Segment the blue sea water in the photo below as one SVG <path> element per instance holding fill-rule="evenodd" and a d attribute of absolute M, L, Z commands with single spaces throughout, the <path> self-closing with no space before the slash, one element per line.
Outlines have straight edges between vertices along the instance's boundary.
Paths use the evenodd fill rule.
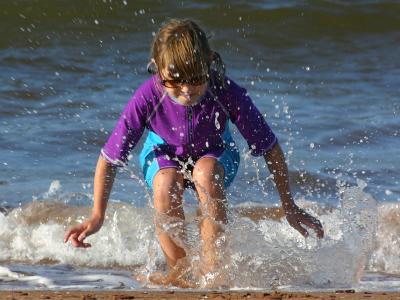
<path fill-rule="evenodd" d="M 0 231 L 0 259 L 10 266 L 21 261 L 31 264 L 43 261 L 60 262 L 74 266 L 111 267 L 116 264 L 121 266 L 121 255 L 100 263 L 98 256 L 74 259 L 70 248 L 58 251 L 63 230 L 72 222 L 68 212 L 79 220 L 84 214 L 74 213 L 77 208 L 84 210 L 92 204 L 91 198 L 94 169 L 100 150 L 132 92 L 147 78 L 146 67 L 149 57 L 149 46 L 155 31 L 167 17 L 188 17 L 197 20 L 212 37 L 210 41 L 213 48 L 219 52 L 226 63 L 228 75 L 245 87 L 277 135 L 288 160 L 292 190 L 296 199 L 317 214 L 322 209 L 321 217 L 329 229 L 340 217 L 325 218 L 328 206 L 338 213 L 343 201 L 341 189 L 358 189 L 377 202 L 377 228 L 368 233 L 370 240 L 375 233 L 378 247 L 358 246 L 370 251 L 363 267 L 376 272 L 400 273 L 400 265 L 396 260 L 398 251 L 383 238 L 389 235 L 397 242 L 400 192 L 400 51 L 400 5 L 395 1 L 284 1 L 274 4 L 264 1 L 223 3 L 211 1 L 184 1 L 174 6 L 167 2 L 121 1 L 54 2 L 50 1 L 6 1 L 0 3 L 0 206 L 12 209 L 18 216 L 11 213 L 2 217 L 3 227 Z M 263 160 L 248 156 L 247 144 L 236 131 L 235 136 L 241 152 L 242 163 L 235 182 L 228 192 L 231 207 L 261 206 L 268 207 L 279 205 L 279 199 Z M 129 209 L 151 209 L 151 195 L 145 188 L 138 162 L 139 145 L 133 150 L 130 167 L 119 172 L 111 197 L 112 202 L 126 204 Z M 15 233 L 16 229 L 29 232 L 40 230 L 52 236 L 48 253 L 41 252 L 38 243 Z M 131 264 L 147 265 L 147 259 L 135 256 L 157 242 L 149 229 L 145 247 L 133 250 Z M 28 218 L 25 214 L 38 205 L 51 214 L 45 218 L 39 209 Z M 187 193 L 187 205 L 189 212 L 196 204 L 193 194 Z M 128 223 L 114 220 L 114 225 L 123 232 Z M 62 212 L 51 209 L 54 202 L 66 205 Z M 275 224 L 258 225 L 259 231 L 268 232 Z M 296 281 L 286 277 L 281 283 L 296 286 Z M 315 284 L 320 277 L 323 287 L 323 275 L 315 275 L 311 281 Z M 292 236 L 283 228 L 281 234 L 287 238 Z M 341 240 L 332 231 L 330 240 Z M 334 277 L 338 284 L 349 279 Z M 24 255 L 22 249 L 31 249 L 32 254 Z M 354 198 L 357 203 L 366 197 Z M 105 236 L 113 240 L 114 234 Z"/>

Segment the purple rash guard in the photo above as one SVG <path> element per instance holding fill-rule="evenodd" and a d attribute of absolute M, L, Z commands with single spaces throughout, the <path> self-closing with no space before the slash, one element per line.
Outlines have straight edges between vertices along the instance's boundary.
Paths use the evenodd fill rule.
<path fill-rule="evenodd" d="M 229 78 L 225 77 L 226 89 L 220 89 L 210 84 L 206 92 L 199 100 L 197 104 L 190 106 L 185 106 L 175 102 L 164 90 L 156 76 L 152 76 L 138 88 L 126 106 L 108 140 L 102 149 L 102 154 L 105 159 L 114 165 L 121 166 L 127 162 L 130 151 L 138 142 L 146 128 L 149 132 L 141 157 L 146 157 L 150 152 L 154 152 L 157 160 L 159 169 L 171 166 L 171 158 L 176 158 L 183 161 L 191 157 L 194 162 L 203 156 L 220 157 L 227 146 L 235 144 L 228 129 L 229 120 L 236 125 L 238 129 L 248 143 L 252 155 L 259 156 L 271 149 L 276 144 L 277 139 L 265 120 L 248 95 L 246 89 L 240 87 Z"/>

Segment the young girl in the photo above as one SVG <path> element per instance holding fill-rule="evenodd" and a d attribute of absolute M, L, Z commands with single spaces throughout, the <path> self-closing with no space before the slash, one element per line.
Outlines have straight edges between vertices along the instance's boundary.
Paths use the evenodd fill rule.
<path fill-rule="evenodd" d="M 229 131 L 230 122 L 236 126 L 248 143 L 252 156 L 263 156 L 270 171 L 273 175 L 286 217 L 290 225 L 306 237 L 309 233 L 302 225 L 308 226 L 316 231 L 318 237 L 322 238 L 324 233 L 320 222 L 298 207 L 294 202 L 289 189 L 288 172 L 283 153 L 274 134 L 243 88 L 239 86 L 225 75 L 224 65 L 219 54 L 211 50 L 205 33 L 197 24 L 190 20 L 171 20 L 160 28 L 153 41 L 149 66 L 149 71 L 154 74 L 139 87 L 125 108 L 115 128 L 102 150 L 97 164 L 94 181 L 94 204 L 91 218 L 66 232 L 64 242 L 70 241 L 74 247 L 91 247 L 85 241 L 86 237 L 98 231 L 103 224 L 107 203 L 116 173 L 116 167 L 122 166 L 127 162 L 129 153 L 139 140 L 145 129 L 149 132 L 139 159 L 147 184 L 153 190 L 157 235 L 169 267 L 174 267 L 187 253 L 163 227 L 163 222 L 175 222 L 182 225 L 184 217 L 182 198 L 185 187 L 191 187 L 195 189 L 202 211 L 202 220 L 200 226 L 200 235 L 202 239 L 202 273 L 213 272 L 217 265 L 217 241 L 227 220 L 225 189 L 231 184 L 237 172 L 239 164 L 239 153 Z"/>

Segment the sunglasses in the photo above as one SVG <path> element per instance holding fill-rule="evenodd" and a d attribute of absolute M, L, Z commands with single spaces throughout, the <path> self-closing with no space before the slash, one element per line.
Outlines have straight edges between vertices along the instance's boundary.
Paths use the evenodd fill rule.
<path fill-rule="evenodd" d="M 184 79 L 176 79 L 168 80 L 160 79 L 160 83 L 164 86 L 168 88 L 178 88 L 182 87 L 182 85 L 186 84 L 194 86 L 199 86 L 205 84 L 209 79 L 209 74 L 204 74 L 206 75 L 197 76 L 192 78 L 188 80 Z"/>

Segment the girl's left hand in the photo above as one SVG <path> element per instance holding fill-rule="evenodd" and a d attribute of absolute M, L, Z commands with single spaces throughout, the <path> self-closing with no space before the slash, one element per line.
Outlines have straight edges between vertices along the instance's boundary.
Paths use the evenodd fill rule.
<path fill-rule="evenodd" d="M 309 237 L 309 233 L 302 225 L 306 226 L 313 229 L 316 233 L 318 238 L 323 238 L 324 232 L 321 222 L 317 219 L 306 212 L 302 209 L 295 205 L 285 210 L 286 218 L 289 224 L 298 231 L 305 237 Z"/>

